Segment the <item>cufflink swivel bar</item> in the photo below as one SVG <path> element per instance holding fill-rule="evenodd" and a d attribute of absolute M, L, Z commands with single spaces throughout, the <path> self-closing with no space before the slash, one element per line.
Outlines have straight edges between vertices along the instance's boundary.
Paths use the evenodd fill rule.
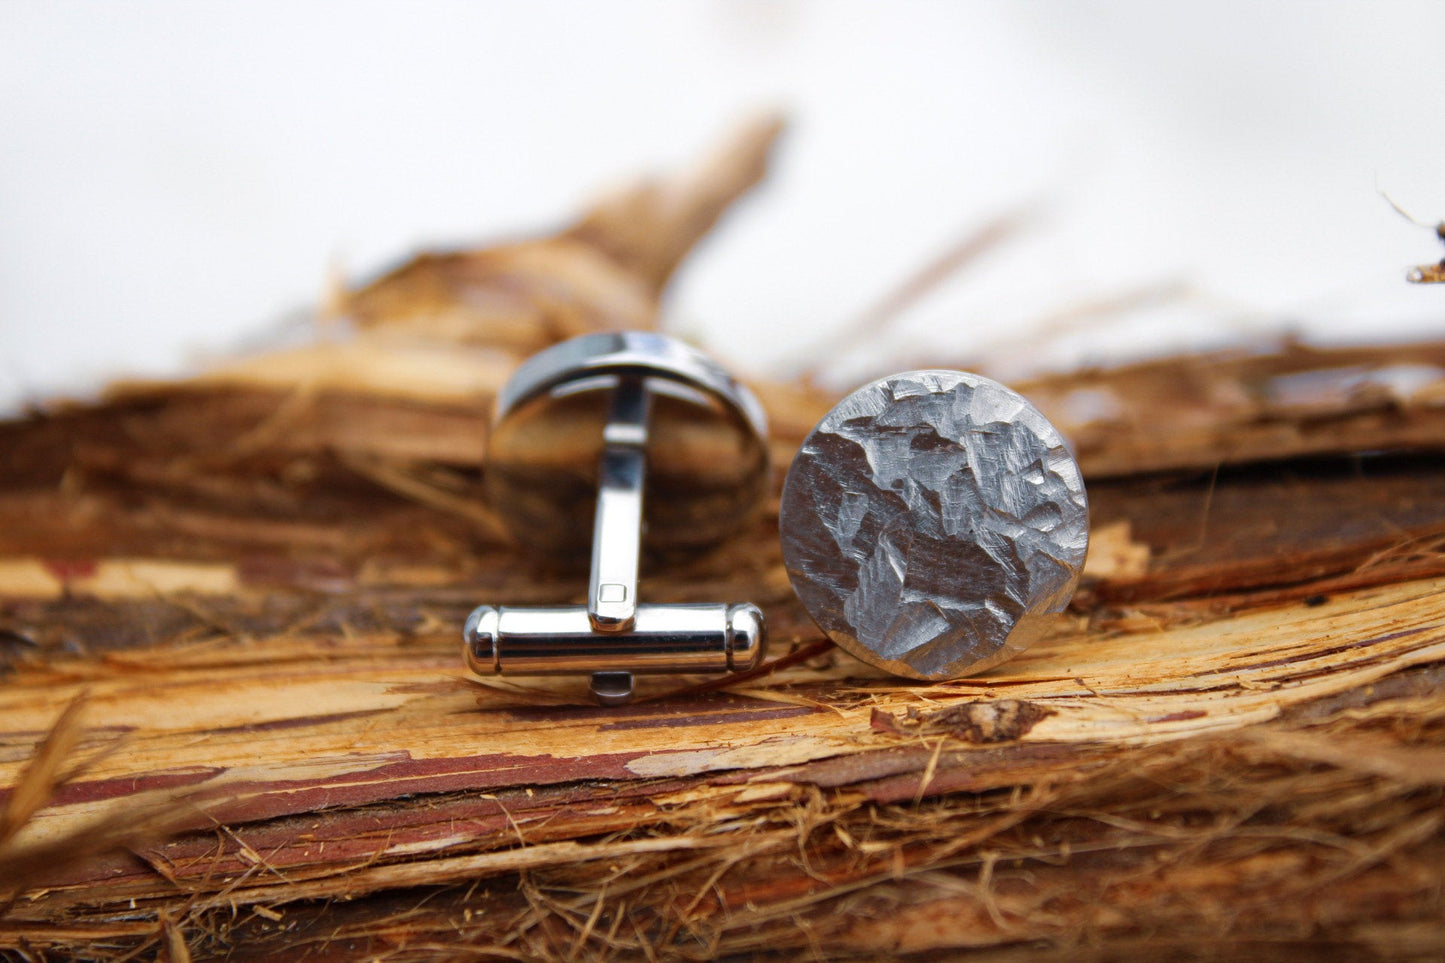
<path fill-rule="evenodd" d="M 710 361 L 678 342 L 650 333 L 586 335 L 542 352 L 522 366 L 501 393 L 487 460 L 488 493 L 522 544 L 560 559 L 578 558 L 585 490 L 593 483 L 582 465 L 596 465 L 588 603 L 584 606 L 481 606 L 470 614 L 463 631 L 466 663 L 477 674 L 592 674 L 591 691 L 602 705 L 622 704 L 633 696 L 633 673 L 706 673 L 743 671 L 759 663 L 766 639 L 762 612 L 752 604 L 641 604 L 636 591 L 643 548 L 663 557 L 688 554 L 732 532 L 751 510 L 767 483 L 762 409 L 750 393 Z M 644 489 L 651 509 L 644 520 Z"/>
<path fill-rule="evenodd" d="M 468 617 L 465 630 L 467 666 L 480 675 L 507 672 L 520 675 L 592 673 L 591 692 L 604 706 L 627 703 L 633 695 L 633 673 L 716 673 L 742 671 L 755 666 L 762 653 L 764 628 L 760 611 L 753 605 L 700 604 L 638 605 L 634 628 L 622 632 L 601 634 L 592 630 L 585 612 L 579 607 L 481 606 Z"/>

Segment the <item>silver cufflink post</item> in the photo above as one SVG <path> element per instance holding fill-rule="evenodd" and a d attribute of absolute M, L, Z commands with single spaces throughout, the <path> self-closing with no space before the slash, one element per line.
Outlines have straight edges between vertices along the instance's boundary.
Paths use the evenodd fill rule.
<path fill-rule="evenodd" d="M 762 612 L 751 603 L 649 604 L 638 601 L 638 571 L 644 554 L 665 560 L 689 555 L 734 533 L 752 512 L 767 486 L 766 422 L 757 398 L 716 364 L 678 341 L 652 332 L 588 334 L 544 350 L 521 366 L 499 394 L 488 451 L 485 481 L 489 498 L 522 547 L 564 564 L 587 558 L 587 516 L 591 515 L 590 573 L 586 606 L 480 606 L 471 613 L 463 630 L 465 661 L 477 674 L 591 674 L 593 695 L 604 704 L 621 704 L 633 696 L 633 673 L 704 673 L 744 671 L 759 663 L 766 640 Z"/>

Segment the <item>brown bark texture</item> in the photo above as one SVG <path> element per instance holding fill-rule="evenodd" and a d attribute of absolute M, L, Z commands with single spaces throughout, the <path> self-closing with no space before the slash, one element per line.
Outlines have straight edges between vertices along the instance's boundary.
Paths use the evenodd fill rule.
<path fill-rule="evenodd" d="M 309 345 L 238 360 L 183 382 L 115 386 L 100 402 L 54 406 L 0 426 L 0 947 L 19 959 L 796 959 L 1441 958 L 1445 938 L 1445 342 L 1321 349 L 1293 345 L 1059 375 L 1019 384 L 1075 444 L 1091 490 L 1092 548 L 1083 585 L 1055 632 L 1018 659 L 978 677 L 925 685 L 890 678 L 832 649 L 793 597 L 777 546 L 776 486 L 798 442 L 835 398 L 810 384 L 755 383 L 772 421 L 774 493 L 745 532 L 713 553 L 644 574 L 643 591 L 653 601 L 754 601 L 767 611 L 773 644 L 763 670 L 734 679 L 649 678 L 631 706 L 591 706 L 583 679 L 473 679 L 461 668 L 459 625 L 474 604 L 580 602 L 582 578 L 549 571 L 507 540 L 480 492 L 492 395 L 526 353 L 578 332 L 653 326 L 665 281 L 691 246 L 762 174 L 777 125 L 749 125 L 694 169 L 625 189 L 558 234 L 487 249 L 424 256 L 335 300 L 350 325 Z"/>

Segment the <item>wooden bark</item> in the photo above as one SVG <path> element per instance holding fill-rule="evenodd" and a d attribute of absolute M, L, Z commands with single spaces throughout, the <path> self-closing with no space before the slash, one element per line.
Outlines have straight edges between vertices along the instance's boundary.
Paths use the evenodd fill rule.
<path fill-rule="evenodd" d="M 473 680 L 461 669 L 458 626 L 475 603 L 579 601 L 580 578 L 546 571 L 506 542 L 479 493 L 490 398 L 524 352 L 579 329 L 650 324 L 660 286 L 690 244 L 758 175 L 773 129 L 755 127 L 693 174 L 614 199 L 527 253 L 583 250 L 606 283 L 548 286 L 552 273 L 488 275 L 496 250 L 419 261 L 342 300 L 359 320 L 355 337 L 240 361 L 182 383 L 120 386 L 99 404 L 64 407 L 0 426 L 0 786 L 0 880 L 8 888 L 0 946 L 23 957 L 514 959 L 888 958 L 938 953 L 996 958 L 1440 957 L 1445 937 L 1445 343 L 1323 350 L 1292 346 L 1226 356 L 1177 358 L 1020 384 L 1077 444 L 1093 502 L 1093 550 L 1082 591 L 1054 634 L 1020 658 L 977 678 L 926 685 L 891 679 L 830 648 L 792 596 L 776 544 L 776 494 L 746 533 L 711 555 L 646 576 L 643 590 L 657 601 L 752 599 L 767 610 L 774 643 L 766 670 L 738 680 L 648 679 L 639 703 L 607 710 L 587 704 L 584 680 Z M 777 475 L 831 397 L 807 385 L 757 384 L 773 419 Z M 509 322 L 470 312 L 492 283 L 513 299 Z"/>

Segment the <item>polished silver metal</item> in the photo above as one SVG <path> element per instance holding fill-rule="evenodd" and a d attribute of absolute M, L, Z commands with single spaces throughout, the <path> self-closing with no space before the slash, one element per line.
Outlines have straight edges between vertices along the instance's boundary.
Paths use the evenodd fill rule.
<path fill-rule="evenodd" d="M 610 415 L 604 430 L 604 442 L 595 515 L 588 607 L 592 630 L 600 632 L 623 632 L 634 628 L 643 513 L 643 488 L 646 464 L 645 451 L 651 396 L 641 376 L 619 376 L 613 395 Z"/>
<path fill-rule="evenodd" d="M 818 625 L 848 653 L 900 676 L 939 681 L 981 671 L 1011 658 L 1039 637 L 1069 602 L 1083 566 L 1088 544 L 1088 503 L 1079 467 L 1055 427 L 1021 395 L 988 378 L 958 371 L 928 370 L 893 375 L 867 384 L 842 400 L 807 437 L 786 478 L 780 509 L 783 556 L 795 590 Z"/>
<path fill-rule="evenodd" d="M 585 533 L 592 532 L 587 606 L 479 606 L 463 629 L 466 663 L 475 672 L 531 674 L 591 673 L 593 695 L 604 704 L 620 704 L 633 696 L 632 672 L 735 672 L 754 667 L 761 658 L 766 635 L 762 612 L 750 604 L 657 605 L 638 601 L 638 572 L 644 557 L 668 560 L 704 548 L 735 532 L 755 509 L 767 485 L 766 423 L 761 406 L 748 390 L 711 361 L 677 341 L 649 332 L 585 335 L 544 351 L 521 366 L 501 392 L 489 442 L 486 479 L 489 497 L 521 545 L 564 565 L 585 557 Z"/>
<path fill-rule="evenodd" d="M 505 670 L 519 674 L 550 675 L 605 671 L 622 667 L 641 673 L 713 673 L 745 670 L 754 666 L 762 647 L 763 618 L 759 608 L 750 604 L 707 603 L 703 604 L 643 604 L 636 608 L 634 628 L 622 633 L 599 633 L 592 628 L 587 611 L 578 606 L 481 606 L 470 614 L 464 630 L 468 666 L 481 675 Z"/>
<path fill-rule="evenodd" d="M 568 340 L 536 354 L 519 367 L 499 393 L 495 421 L 500 422 L 529 399 L 546 394 L 563 385 L 584 383 L 589 375 L 650 374 L 692 386 L 726 401 L 747 419 L 758 438 L 767 437 L 766 413 L 754 395 L 716 362 L 674 338 L 653 332 L 628 331 L 587 334 Z"/>

